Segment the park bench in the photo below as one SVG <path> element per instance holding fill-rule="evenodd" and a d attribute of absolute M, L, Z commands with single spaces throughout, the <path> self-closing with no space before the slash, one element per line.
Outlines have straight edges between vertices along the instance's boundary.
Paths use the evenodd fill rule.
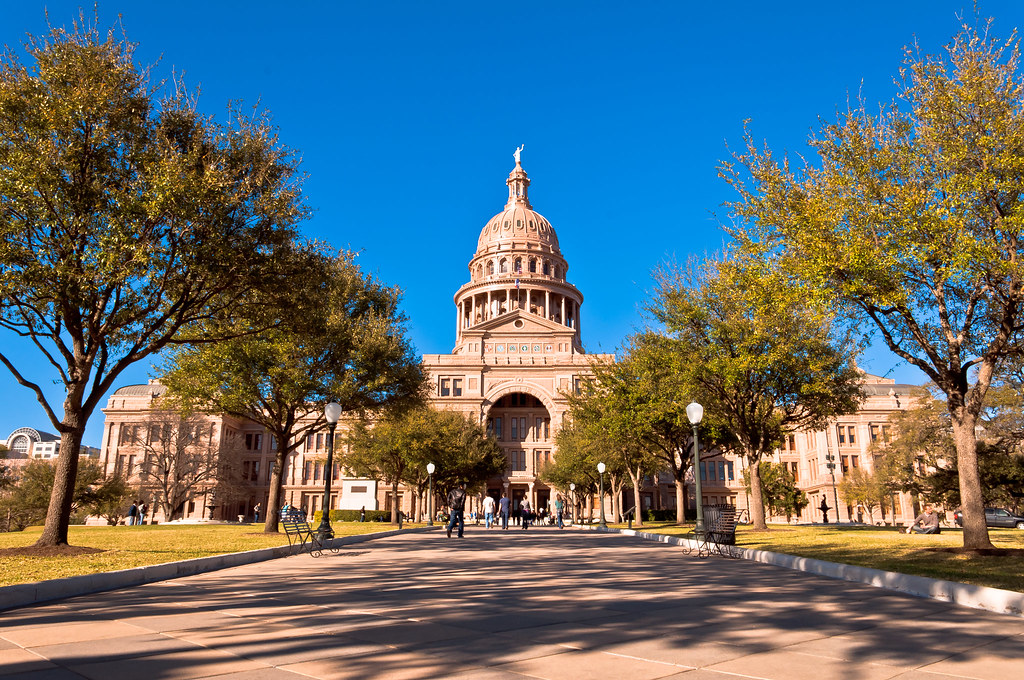
<path fill-rule="evenodd" d="M 310 525 L 305 521 L 296 516 L 283 516 L 280 523 L 284 528 L 290 545 L 297 545 L 299 554 L 304 551 L 309 552 L 311 556 L 318 557 L 322 554 L 323 542 L 313 531 Z"/>
<path fill-rule="evenodd" d="M 737 521 L 735 507 L 727 504 L 703 505 L 704 530 L 700 532 L 692 532 L 684 537 L 690 540 L 684 549 L 688 554 L 697 549 L 699 558 L 703 559 L 713 554 L 717 554 L 726 557 L 738 557 L 739 555 L 735 548 L 735 536 Z"/>

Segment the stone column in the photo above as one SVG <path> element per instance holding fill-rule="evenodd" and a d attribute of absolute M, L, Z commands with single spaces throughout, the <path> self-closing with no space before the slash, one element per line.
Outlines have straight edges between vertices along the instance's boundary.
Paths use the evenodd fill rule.
<path fill-rule="evenodd" d="M 561 297 L 561 321 L 562 325 L 568 326 L 568 320 L 566 314 L 566 303 L 565 305 L 566 300 L 564 294 Z"/>

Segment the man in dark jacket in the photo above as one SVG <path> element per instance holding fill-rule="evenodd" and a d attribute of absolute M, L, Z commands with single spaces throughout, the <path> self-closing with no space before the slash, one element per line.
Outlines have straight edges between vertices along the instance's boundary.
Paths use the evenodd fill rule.
<path fill-rule="evenodd" d="M 464 482 L 460 482 L 448 493 L 448 503 L 450 510 L 450 518 L 447 528 L 447 535 L 450 539 L 453 528 L 458 522 L 458 538 L 464 538 L 464 523 L 463 514 L 466 496 L 466 486 Z"/>

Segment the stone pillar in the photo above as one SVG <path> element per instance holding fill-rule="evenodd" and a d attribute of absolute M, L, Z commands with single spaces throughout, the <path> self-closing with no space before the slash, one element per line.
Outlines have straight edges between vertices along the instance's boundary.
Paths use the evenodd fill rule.
<path fill-rule="evenodd" d="M 550 319 L 550 291 L 545 290 L 544 318 Z"/>
<path fill-rule="evenodd" d="M 485 316 L 484 315 L 485 320 L 491 318 L 492 314 L 493 314 L 492 303 L 491 291 L 489 289 L 487 292 L 487 308 Z"/>
<path fill-rule="evenodd" d="M 475 324 L 476 320 L 476 303 L 475 305 L 476 294 L 474 293 L 471 298 L 470 317 L 470 321 L 469 326 L 471 327 Z"/>
<path fill-rule="evenodd" d="M 566 314 L 566 310 L 565 297 L 563 294 L 561 297 L 561 321 L 562 325 L 568 326 L 568 322 Z"/>

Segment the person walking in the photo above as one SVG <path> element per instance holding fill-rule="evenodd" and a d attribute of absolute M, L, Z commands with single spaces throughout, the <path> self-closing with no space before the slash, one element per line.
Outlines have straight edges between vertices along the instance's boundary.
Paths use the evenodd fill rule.
<path fill-rule="evenodd" d="M 523 498 L 520 505 L 520 511 L 522 526 L 522 530 L 527 530 L 530 522 L 531 514 L 531 506 L 528 498 Z"/>
<path fill-rule="evenodd" d="M 138 507 L 137 502 L 132 502 L 132 503 L 128 511 L 127 525 L 131 526 L 135 525 L 138 515 Z"/>
<path fill-rule="evenodd" d="M 257 503 L 254 507 L 254 523 L 258 523 L 261 510 L 261 503 Z"/>
<path fill-rule="evenodd" d="M 485 524 L 488 531 L 491 527 L 494 519 L 494 513 L 495 503 L 493 498 L 489 495 L 485 497 L 483 504 L 483 509 L 485 516 Z"/>
<path fill-rule="evenodd" d="M 463 515 L 466 497 L 465 482 L 460 482 L 448 493 L 448 502 L 451 515 L 446 529 L 447 537 L 450 538 L 454 527 L 458 522 L 458 538 L 464 538 L 464 519 Z"/>
<path fill-rule="evenodd" d="M 564 529 L 563 516 L 563 511 L 564 507 L 560 496 L 556 496 L 555 504 L 556 520 L 557 525 L 559 529 Z"/>
<path fill-rule="evenodd" d="M 145 524 L 145 520 L 148 510 L 148 506 L 146 502 L 142 502 L 139 507 L 139 513 L 138 524 Z"/>
<path fill-rule="evenodd" d="M 502 527 L 503 531 L 508 529 L 510 506 L 509 500 L 506 493 L 503 492 L 499 504 L 499 512 L 501 517 Z"/>

